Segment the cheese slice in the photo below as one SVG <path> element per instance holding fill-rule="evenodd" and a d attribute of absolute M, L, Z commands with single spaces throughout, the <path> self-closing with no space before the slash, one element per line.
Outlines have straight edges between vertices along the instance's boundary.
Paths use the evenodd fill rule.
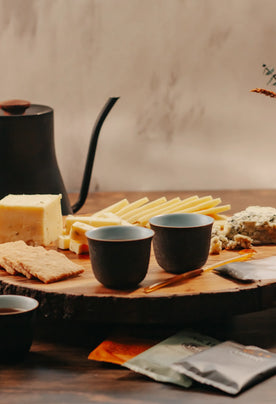
<path fill-rule="evenodd" d="M 76 222 L 80 222 L 94 227 L 98 227 L 116 225 L 120 225 L 121 223 L 121 219 L 115 214 L 111 214 L 107 217 L 102 217 L 97 215 L 87 216 L 78 216 L 68 215 L 65 220 L 65 230 L 66 234 L 70 234 L 71 229 L 72 225 Z"/>
<path fill-rule="evenodd" d="M 11 194 L 0 200 L 0 243 L 12 241 L 22 240 L 31 245 L 42 245 L 46 246 L 57 240 L 62 231 L 63 225 L 61 207 L 61 195 L 44 194 L 28 195 L 23 194 L 19 195 Z"/>

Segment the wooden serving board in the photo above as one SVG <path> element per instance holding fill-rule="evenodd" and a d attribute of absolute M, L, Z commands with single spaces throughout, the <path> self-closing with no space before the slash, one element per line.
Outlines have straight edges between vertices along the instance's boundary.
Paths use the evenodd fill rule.
<path fill-rule="evenodd" d="M 164 280 L 172 276 L 159 267 L 152 252 L 147 276 L 137 289 L 125 291 L 110 290 L 102 286 L 93 276 L 89 255 L 79 255 L 66 251 L 64 254 L 73 261 L 85 267 L 84 273 L 74 278 L 50 284 L 45 284 L 35 280 L 28 280 L 22 276 L 12 276 L 0 269 L 0 293 L 5 294 L 11 293 L 28 295 L 40 301 L 40 313 L 45 317 L 52 319 L 65 319 L 80 320 L 104 324 L 177 324 L 211 318 L 224 318 L 231 315 L 257 311 L 271 307 L 276 304 L 276 280 L 247 283 L 240 282 L 220 276 L 215 273 L 207 272 L 195 278 L 163 288 L 146 295 L 143 288 L 159 281 Z M 263 258 L 269 256 L 276 255 L 276 246 L 263 246 L 257 248 L 256 258 Z M 210 256 L 206 265 L 235 256 L 239 252 L 223 251 L 219 256 Z"/>

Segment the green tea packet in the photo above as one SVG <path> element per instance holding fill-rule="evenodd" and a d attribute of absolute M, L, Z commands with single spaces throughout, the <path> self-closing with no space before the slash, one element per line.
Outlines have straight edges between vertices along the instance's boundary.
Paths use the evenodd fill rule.
<path fill-rule="evenodd" d="M 272 256 L 267 258 L 256 260 L 241 262 L 234 262 L 223 266 L 216 269 L 216 272 L 220 274 L 227 275 L 233 278 L 244 281 L 256 281 L 261 280 L 276 279 L 276 256 Z"/>
<path fill-rule="evenodd" d="M 161 382 L 172 383 L 187 388 L 192 385 L 192 380 L 186 376 L 171 368 L 171 366 L 174 362 L 183 360 L 187 357 L 217 344 L 217 340 L 211 337 L 203 335 L 193 331 L 188 330 L 184 330 L 168 338 L 122 364 L 124 366 L 136 372 L 147 376 L 157 381 Z"/>
<path fill-rule="evenodd" d="M 276 372 L 276 354 L 254 346 L 246 346 L 230 341 L 226 341 L 208 349 L 198 353 L 181 361 L 172 364 L 172 369 L 182 375 L 189 377 L 198 382 L 212 386 L 230 394 L 234 395 L 253 384 L 271 375 Z"/>

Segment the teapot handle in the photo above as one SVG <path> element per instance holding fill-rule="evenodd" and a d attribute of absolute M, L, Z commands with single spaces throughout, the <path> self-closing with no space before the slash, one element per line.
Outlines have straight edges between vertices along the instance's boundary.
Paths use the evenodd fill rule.
<path fill-rule="evenodd" d="M 108 100 L 99 115 L 92 131 L 89 147 L 85 168 L 81 187 L 78 201 L 71 207 L 74 214 L 84 205 L 88 193 L 91 177 L 94 161 L 98 139 L 101 128 L 105 119 L 112 108 L 116 102 L 120 97 L 112 97 L 108 99 Z"/>

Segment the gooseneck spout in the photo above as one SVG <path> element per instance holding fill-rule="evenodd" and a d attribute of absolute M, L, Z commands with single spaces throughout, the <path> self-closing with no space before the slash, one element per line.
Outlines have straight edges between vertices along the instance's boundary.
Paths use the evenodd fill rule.
<path fill-rule="evenodd" d="M 76 213 L 84 204 L 88 193 L 92 172 L 95 156 L 98 139 L 101 128 L 105 119 L 112 108 L 116 102 L 120 97 L 112 97 L 108 99 L 108 100 L 102 110 L 99 114 L 92 132 L 89 147 L 85 168 L 82 182 L 78 201 L 72 206 L 73 213 Z"/>

